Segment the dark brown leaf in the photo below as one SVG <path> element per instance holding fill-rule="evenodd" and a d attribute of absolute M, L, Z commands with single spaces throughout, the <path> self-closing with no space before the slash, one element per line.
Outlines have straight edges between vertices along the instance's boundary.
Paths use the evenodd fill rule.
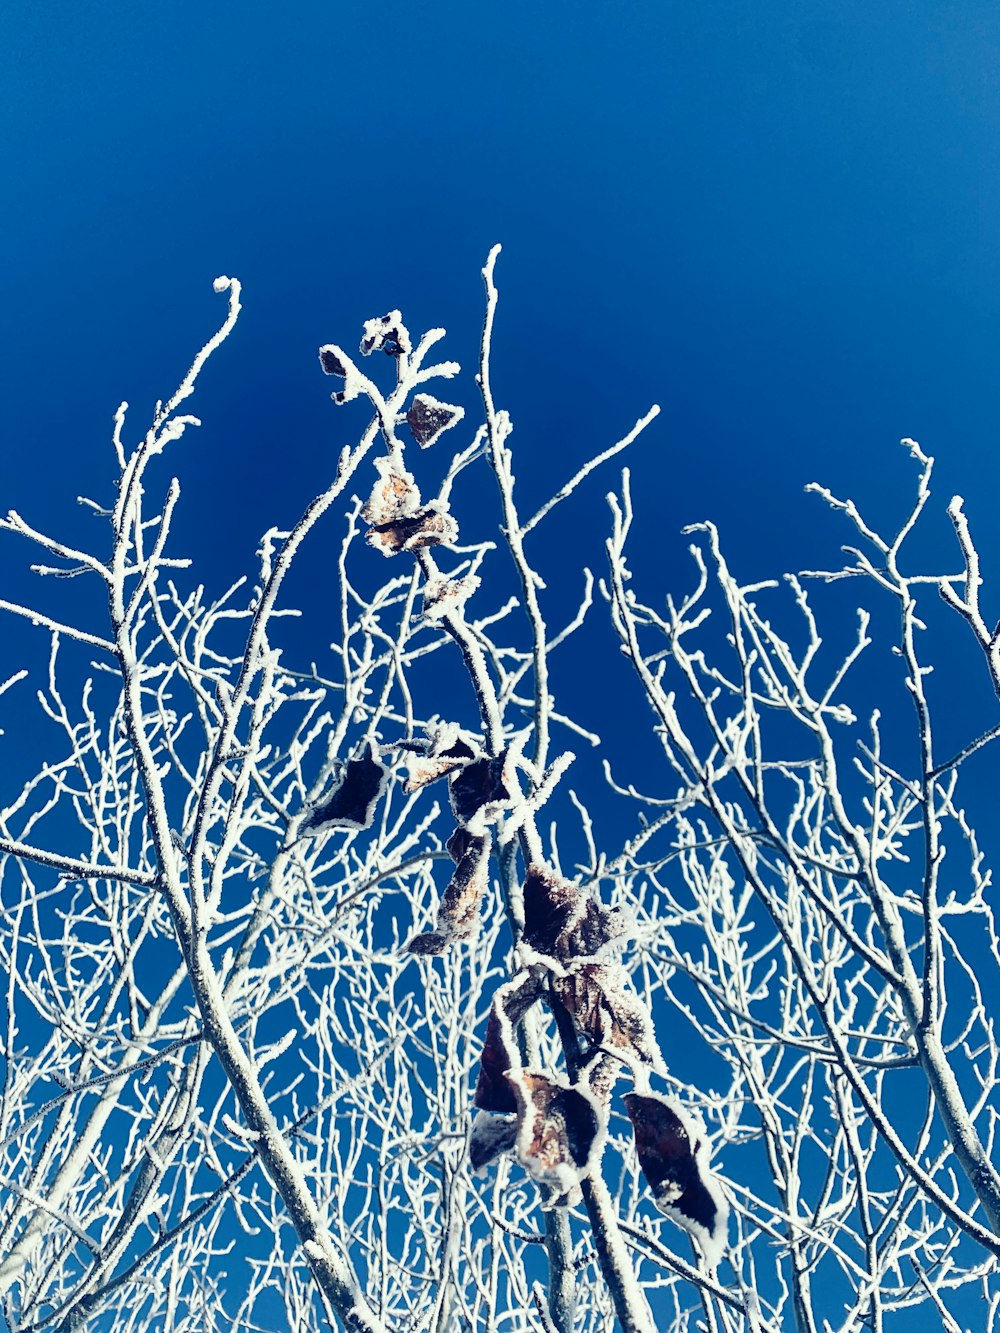
<path fill-rule="evenodd" d="M 725 1245 L 729 1206 L 708 1166 L 707 1144 L 691 1116 L 673 1099 L 653 1094 L 629 1093 L 624 1098 L 633 1125 L 639 1162 L 658 1208 L 694 1236 L 710 1263 L 717 1264 Z"/>
<path fill-rule="evenodd" d="M 435 443 L 442 433 L 462 420 L 465 414 L 462 407 L 443 403 L 426 394 L 418 394 L 413 397 L 412 403 L 406 415 L 406 420 L 415 439 L 422 448 L 426 448 Z"/>
<path fill-rule="evenodd" d="M 366 743 L 359 757 L 348 761 L 333 791 L 310 813 L 302 828 L 315 831 L 333 828 L 366 829 L 372 825 L 377 804 L 384 790 L 389 770 L 374 755 L 371 745 Z"/>
<path fill-rule="evenodd" d="M 440 903 L 436 929 L 413 938 L 406 947 L 412 952 L 425 953 L 440 953 L 454 941 L 469 938 L 474 934 L 479 922 L 478 903 L 488 883 L 491 837 L 488 832 L 484 836 L 471 838 L 465 841 L 454 872 Z"/>
<path fill-rule="evenodd" d="M 516 978 L 498 990 L 489 1017 L 473 1104 L 481 1109 L 496 1112 L 512 1112 L 516 1110 L 516 1101 L 506 1074 L 520 1064 L 515 1032 L 516 1026 L 541 995 L 541 983 L 537 977 L 529 973 Z"/>
<path fill-rule="evenodd" d="M 450 791 L 452 808 L 460 824 L 466 825 L 485 807 L 509 808 L 517 800 L 517 788 L 509 746 L 495 758 L 483 758 L 467 764 L 450 780 Z"/>
<path fill-rule="evenodd" d="M 319 350 L 319 358 L 323 372 L 328 375 L 340 377 L 346 377 L 349 368 L 345 362 L 340 348 L 334 345 L 326 345 Z"/>
<path fill-rule="evenodd" d="M 575 885 L 563 879 L 544 864 L 534 863 L 529 866 L 523 887 L 525 922 L 523 942 L 538 953 L 565 963 L 595 956 L 612 940 L 621 936 L 625 931 L 626 919 L 623 913 L 599 903 Z"/>

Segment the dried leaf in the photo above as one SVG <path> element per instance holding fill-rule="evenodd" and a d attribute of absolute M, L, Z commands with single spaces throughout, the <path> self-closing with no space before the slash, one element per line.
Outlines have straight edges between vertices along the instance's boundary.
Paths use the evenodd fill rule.
<path fill-rule="evenodd" d="M 495 758 L 482 758 L 467 764 L 450 780 L 450 792 L 452 808 L 460 824 L 468 826 L 481 811 L 484 819 L 512 806 L 519 797 L 511 750 L 508 746 Z"/>
<path fill-rule="evenodd" d="M 474 1097 L 474 1104 L 480 1109 L 495 1112 L 516 1112 L 517 1104 L 512 1088 L 506 1077 L 507 1072 L 518 1064 L 518 1054 L 509 1024 L 505 1024 L 495 1003 L 491 1010 L 480 1060 L 480 1067 Z"/>
<path fill-rule="evenodd" d="M 406 420 L 415 439 L 422 448 L 426 448 L 435 443 L 442 433 L 462 420 L 465 414 L 464 408 L 444 403 L 426 394 L 418 394 L 413 397 L 412 403 L 406 415 Z"/>
<path fill-rule="evenodd" d="M 473 1103 L 480 1109 L 496 1112 L 514 1112 L 517 1104 L 506 1074 L 521 1065 L 515 1032 L 516 1026 L 540 996 L 542 987 L 539 979 L 532 973 L 520 975 L 498 989 L 489 1016 Z"/>
<path fill-rule="evenodd" d="M 366 321 L 360 347 L 362 355 L 367 356 L 378 350 L 384 351 L 387 355 L 396 356 L 407 354 L 411 351 L 412 345 L 409 333 L 402 321 L 401 311 L 395 310 L 383 316 Z"/>
<path fill-rule="evenodd" d="M 577 886 L 563 879 L 542 863 L 534 863 L 529 866 L 523 887 L 525 922 L 523 943 L 540 954 L 567 963 L 597 956 L 607 944 L 625 933 L 627 919 L 624 913 L 598 903 Z"/>
<path fill-rule="evenodd" d="M 572 1017 L 577 1032 L 588 1040 L 592 1048 L 611 1048 L 612 1052 L 634 1068 L 637 1063 L 663 1071 L 663 1062 L 655 1037 L 651 1017 L 647 1008 L 629 987 L 628 979 L 618 965 L 584 964 L 569 969 L 564 975 L 552 977 L 552 990 Z"/>
<path fill-rule="evenodd" d="M 388 768 L 375 757 L 371 745 L 366 742 L 359 757 L 348 761 L 331 794 L 316 806 L 303 825 L 303 829 L 315 831 L 337 828 L 360 830 L 369 828 L 373 821 L 377 804 L 383 793 L 388 777 Z"/>
<path fill-rule="evenodd" d="M 331 396 L 335 402 L 342 404 L 357 398 L 363 387 L 363 380 L 341 348 L 334 344 L 327 344 L 319 349 L 320 364 L 325 374 L 344 379 L 343 388 L 333 392 Z"/>
<path fill-rule="evenodd" d="M 601 1108 L 588 1091 L 580 1086 L 569 1086 L 540 1073 L 521 1069 L 507 1074 L 517 1102 L 518 1128 L 516 1147 L 518 1158 L 535 1179 L 570 1195 L 588 1173 L 602 1145 L 606 1127 Z"/>
<path fill-rule="evenodd" d="M 430 546 L 454 544 L 458 536 L 458 525 L 447 511 L 446 501 L 436 500 L 409 516 L 371 527 L 366 538 L 372 546 L 388 557 L 404 551 L 412 551 Z"/>
<path fill-rule="evenodd" d="M 624 1098 L 634 1130 L 639 1163 L 659 1209 L 695 1237 L 708 1262 L 714 1266 L 720 1259 L 726 1242 L 729 1205 L 708 1166 L 708 1146 L 703 1133 L 690 1114 L 674 1099 L 655 1094 L 629 1093 Z"/>
<path fill-rule="evenodd" d="M 342 351 L 337 345 L 329 344 L 320 348 L 319 357 L 322 369 L 325 374 L 342 378 L 347 376 L 349 367 Z"/>
<path fill-rule="evenodd" d="M 408 951 L 420 953 L 440 953 L 454 941 L 470 938 L 475 932 L 479 923 L 478 903 L 488 883 L 491 837 L 488 832 L 484 836 L 464 838 L 455 870 L 440 903 L 436 929 L 414 937 L 407 945 Z M 452 848 L 453 839 L 449 840 L 448 849 L 455 856 Z"/>
<path fill-rule="evenodd" d="M 408 792 L 413 792 L 465 765 L 479 753 L 473 740 L 460 730 L 457 724 L 442 723 L 428 726 L 426 739 L 411 740 L 401 744 L 397 748 L 411 751 L 414 757 L 407 759 L 408 777 L 404 788 Z"/>
<path fill-rule="evenodd" d="M 416 514 L 420 506 L 420 495 L 412 475 L 404 469 L 397 456 L 376 456 L 375 466 L 379 476 L 361 515 L 366 522 L 376 527 L 392 523 Z"/>

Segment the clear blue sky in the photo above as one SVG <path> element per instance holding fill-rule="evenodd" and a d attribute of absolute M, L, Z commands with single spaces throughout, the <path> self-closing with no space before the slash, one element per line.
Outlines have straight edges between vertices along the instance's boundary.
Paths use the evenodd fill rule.
<path fill-rule="evenodd" d="M 0 498 L 32 511 L 54 479 L 38 462 L 47 455 L 71 496 L 93 475 L 116 401 L 127 396 L 139 423 L 220 313 L 209 283 L 221 271 L 245 282 L 247 315 L 200 397 L 202 497 L 187 488 L 184 509 L 195 535 L 235 450 L 246 490 L 222 529 L 247 542 L 308 488 L 308 470 L 336 434 L 314 359 L 320 341 L 352 339 L 362 319 L 398 304 L 415 324 L 443 323 L 456 333 L 452 354 L 467 353 L 480 316 L 479 268 L 491 243 L 504 242 L 497 386 L 538 462 L 538 493 L 658 399 L 665 415 L 635 457 L 648 513 L 664 532 L 711 513 L 743 550 L 772 547 L 779 565 L 799 564 L 817 514 L 799 487 L 815 475 L 864 497 L 906 475 L 893 441 L 911 433 L 941 456 L 944 488 L 993 489 L 999 406 L 996 369 L 1000 289 L 1000 11 L 991 3 L 711 0 L 646 3 L 266 3 L 227 0 L 43 5 L 7 0 L 0 13 L 0 91 L 4 137 Z M 581 514 L 603 525 L 599 484 Z"/>

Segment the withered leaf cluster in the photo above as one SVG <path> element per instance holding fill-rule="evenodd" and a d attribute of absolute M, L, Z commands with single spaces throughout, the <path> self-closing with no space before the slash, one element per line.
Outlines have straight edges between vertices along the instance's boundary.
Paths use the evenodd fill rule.
<path fill-rule="evenodd" d="M 609 947 L 627 931 L 626 914 L 601 904 L 546 865 L 531 864 L 523 885 L 522 971 L 498 991 L 489 1016 L 474 1096 L 477 1112 L 469 1142 L 472 1167 L 481 1169 L 503 1152 L 514 1151 L 529 1173 L 553 1190 L 557 1201 L 570 1202 L 599 1157 L 606 1132 L 613 1086 L 623 1064 L 645 1089 L 651 1072 L 665 1073 L 648 1009 L 631 988 L 623 968 L 607 958 Z M 709 1261 L 716 1262 L 724 1247 L 728 1208 L 708 1165 L 707 1143 L 691 1118 L 670 1098 L 631 1092 L 625 1099 L 634 1128 L 640 1164 L 657 1206 L 694 1236 Z M 541 998 L 576 1038 L 576 1049 L 566 1048 L 570 1081 L 522 1067 L 516 1029 L 527 1010 Z"/>

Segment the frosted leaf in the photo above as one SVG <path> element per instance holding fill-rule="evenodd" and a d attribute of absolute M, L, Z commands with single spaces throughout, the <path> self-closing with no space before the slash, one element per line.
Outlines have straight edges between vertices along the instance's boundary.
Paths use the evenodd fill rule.
<path fill-rule="evenodd" d="M 506 1152 L 513 1151 L 517 1134 L 517 1121 L 514 1115 L 496 1115 L 480 1110 L 474 1116 L 468 1143 L 469 1161 L 474 1172 L 480 1171 Z"/>
<path fill-rule="evenodd" d="M 412 551 L 435 545 L 447 545 L 455 543 L 458 536 L 458 526 L 447 510 L 447 503 L 442 500 L 436 500 L 409 516 L 371 527 L 366 535 L 369 543 L 387 557 L 406 551 Z"/>
<path fill-rule="evenodd" d="M 525 922 L 523 943 L 538 953 L 566 963 L 598 955 L 606 944 L 624 934 L 628 923 L 625 913 L 598 903 L 577 886 L 563 879 L 543 863 L 532 863 L 528 868 L 523 887 Z"/>
<path fill-rule="evenodd" d="M 406 792 L 413 792 L 450 773 L 477 757 L 479 752 L 473 739 L 461 731 L 456 723 L 442 723 L 427 726 L 427 739 L 418 739 L 402 743 L 397 748 L 413 752 L 413 757 L 407 759 L 408 777 L 404 788 Z"/>
<path fill-rule="evenodd" d="M 480 579 L 475 574 L 456 579 L 437 578 L 427 583 L 423 590 L 422 613 L 427 620 L 436 621 L 463 608 L 465 601 L 480 587 Z"/>
<path fill-rule="evenodd" d="M 514 1028 L 541 995 L 541 983 L 534 974 L 523 974 L 498 989 L 489 1016 L 473 1103 L 480 1109 L 496 1112 L 515 1112 L 517 1104 L 511 1085 L 505 1075 L 520 1065 L 520 1058 Z"/>
<path fill-rule="evenodd" d="M 318 831 L 334 828 L 361 830 L 371 827 L 377 804 L 383 793 L 388 779 L 388 768 L 375 757 L 371 744 L 367 743 L 363 746 L 360 756 L 347 762 L 331 794 L 316 806 L 303 825 L 303 830 Z"/>
<path fill-rule="evenodd" d="M 362 355 L 367 356 L 380 349 L 390 356 L 408 355 L 411 350 L 412 345 L 409 333 L 402 321 L 401 311 L 395 310 L 383 316 L 366 321 L 360 347 Z"/>
<path fill-rule="evenodd" d="M 441 953 L 454 941 L 473 937 L 479 923 L 478 903 L 488 884 L 491 837 L 488 832 L 480 837 L 471 836 L 464 830 L 456 830 L 446 845 L 457 865 L 440 903 L 436 929 L 413 937 L 406 946 L 409 951 L 419 953 Z"/>
<path fill-rule="evenodd" d="M 479 816 L 477 826 L 515 804 L 518 798 L 518 790 L 511 749 L 507 747 L 495 758 L 483 758 L 467 764 L 450 780 L 450 792 L 452 808 L 460 824 L 469 825 Z"/>
<path fill-rule="evenodd" d="M 362 517 L 366 522 L 375 526 L 385 525 L 415 514 L 420 507 L 420 495 L 413 478 L 392 456 L 381 456 L 375 458 L 375 466 L 379 476 L 368 500 L 362 511 Z"/>
<path fill-rule="evenodd" d="M 633 1125 L 639 1162 L 658 1209 L 695 1237 L 708 1263 L 714 1267 L 720 1260 L 726 1243 L 729 1206 L 708 1165 L 708 1146 L 703 1130 L 692 1116 L 674 1099 L 663 1095 L 630 1093 L 624 1099 Z"/>
<path fill-rule="evenodd" d="M 564 975 L 552 976 L 552 990 L 572 1017 L 577 1032 L 588 1040 L 592 1048 L 606 1047 L 634 1068 L 636 1062 L 665 1072 L 648 1009 L 631 989 L 627 976 L 619 965 L 586 964 L 569 968 Z"/>
<path fill-rule="evenodd" d="M 602 1110 L 589 1091 L 579 1086 L 570 1086 L 536 1071 L 518 1070 L 507 1075 L 517 1102 L 518 1126 L 516 1154 L 528 1172 L 537 1180 L 572 1196 L 598 1157 L 606 1134 L 606 1124 Z"/>
<path fill-rule="evenodd" d="M 319 357 L 322 369 L 325 374 L 342 378 L 347 376 L 349 367 L 340 348 L 332 343 L 319 348 Z"/>
<path fill-rule="evenodd" d="M 345 379 L 343 389 L 334 391 L 331 396 L 335 402 L 342 404 L 357 398 L 363 387 L 363 380 L 341 348 L 334 344 L 327 344 L 319 349 L 319 358 L 322 370 L 325 374 Z"/>
<path fill-rule="evenodd" d="M 430 447 L 444 432 L 457 424 L 465 417 L 464 408 L 444 403 L 427 394 L 418 394 L 413 397 L 412 403 L 406 415 L 406 420 L 415 439 L 422 448 Z"/>

